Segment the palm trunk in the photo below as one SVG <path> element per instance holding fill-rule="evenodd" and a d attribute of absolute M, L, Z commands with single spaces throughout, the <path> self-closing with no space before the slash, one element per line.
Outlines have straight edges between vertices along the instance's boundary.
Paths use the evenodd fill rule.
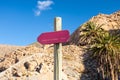
<path fill-rule="evenodd" d="M 118 79 L 119 72 L 118 74 L 119 70 L 119 55 L 117 55 L 114 57 L 115 65 L 115 69 L 116 67 L 115 74 L 115 80 L 119 80 Z"/>
<path fill-rule="evenodd" d="M 105 56 L 101 55 L 100 62 L 100 70 L 102 74 L 102 79 L 104 80 L 105 79 L 104 68 L 104 64 L 101 62 L 104 62 L 104 57 Z"/>
<path fill-rule="evenodd" d="M 111 79 L 114 80 L 115 80 L 114 69 L 114 68 L 111 61 L 110 56 L 108 56 L 108 60 L 110 65 L 110 69 Z"/>

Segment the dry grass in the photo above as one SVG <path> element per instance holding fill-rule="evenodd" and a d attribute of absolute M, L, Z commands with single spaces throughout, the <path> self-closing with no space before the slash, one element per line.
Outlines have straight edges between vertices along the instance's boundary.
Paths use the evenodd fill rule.
<path fill-rule="evenodd" d="M 67 54 L 65 55 L 63 55 L 63 59 L 70 60 L 70 61 L 75 59 L 73 55 Z"/>

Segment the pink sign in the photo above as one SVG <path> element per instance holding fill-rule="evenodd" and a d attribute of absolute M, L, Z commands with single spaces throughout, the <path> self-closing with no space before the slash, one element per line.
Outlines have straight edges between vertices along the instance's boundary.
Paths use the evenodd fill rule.
<path fill-rule="evenodd" d="M 37 41 L 42 44 L 49 44 L 62 43 L 67 42 L 69 38 L 70 37 L 69 32 L 68 30 L 63 30 L 61 31 L 50 32 L 42 33 L 37 39 Z"/>

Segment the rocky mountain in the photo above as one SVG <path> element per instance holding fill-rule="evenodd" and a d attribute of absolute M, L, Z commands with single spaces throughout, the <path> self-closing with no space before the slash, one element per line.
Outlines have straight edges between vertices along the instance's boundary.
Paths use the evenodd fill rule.
<path fill-rule="evenodd" d="M 83 24 L 79 27 L 78 28 L 71 36 L 69 43 L 71 44 L 80 45 L 80 42 L 81 38 L 80 40 L 81 37 L 80 36 L 82 32 L 81 30 L 86 27 L 84 25 L 88 22 L 93 22 L 97 25 L 102 25 L 102 27 L 103 29 L 111 31 L 111 30 L 115 30 L 119 29 L 120 32 L 120 11 L 118 11 L 112 14 L 107 15 L 109 14 L 98 14 L 97 16 L 93 16 L 90 20 Z"/>
<path fill-rule="evenodd" d="M 53 70 L 54 62 L 54 50 L 53 45 L 42 45 L 37 42 L 36 43 L 32 43 L 32 44 L 27 46 L 9 49 L 12 51 L 4 52 L 6 51 L 1 49 L 2 52 L 0 52 L 5 54 L 1 56 L 0 57 L 0 80 L 53 80 L 53 76 L 54 68 Z M 79 27 L 71 36 L 69 43 L 70 44 L 64 45 L 63 44 L 62 51 L 62 68 L 62 80 L 98 80 L 98 76 L 96 66 L 96 61 L 90 58 L 88 52 L 83 48 L 86 48 L 86 46 L 78 46 L 80 42 L 80 37 L 81 29 L 84 28 L 84 24 Z M 91 18 L 89 21 L 92 21 L 99 25 L 104 24 L 102 27 L 107 30 L 115 29 L 119 29 L 120 27 L 120 11 L 119 11 L 109 15 L 104 14 L 100 14 Z M 6 49 L 8 49 L 7 47 Z"/>

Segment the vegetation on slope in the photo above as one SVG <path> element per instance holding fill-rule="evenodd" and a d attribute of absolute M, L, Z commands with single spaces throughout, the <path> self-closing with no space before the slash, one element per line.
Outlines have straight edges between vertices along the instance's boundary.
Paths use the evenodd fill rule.
<path fill-rule="evenodd" d="M 91 54 L 91 58 L 96 59 L 98 63 L 97 62 L 98 68 L 98 72 L 101 79 L 99 80 L 107 80 L 105 79 L 114 80 L 118 80 L 118 78 L 120 71 L 119 73 L 120 69 L 120 33 L 117 33 L 119 32 L 113 30 L 113 33 L 108 32 L 110 31 L 105 31 L 105 30 L 100 27 L 102 26 L 97 26 L 96 24 L 92 22 L 88 22 L 88 24 L 87 22 L 85 26 L 87 27 L 84 29 L 82 29 L 82 31 L 83 33 L 81 38 L 83 41 L 84 42 L 88 45 L 90 46 L 88 50 L 89 51 L 93 52 Z"/>

